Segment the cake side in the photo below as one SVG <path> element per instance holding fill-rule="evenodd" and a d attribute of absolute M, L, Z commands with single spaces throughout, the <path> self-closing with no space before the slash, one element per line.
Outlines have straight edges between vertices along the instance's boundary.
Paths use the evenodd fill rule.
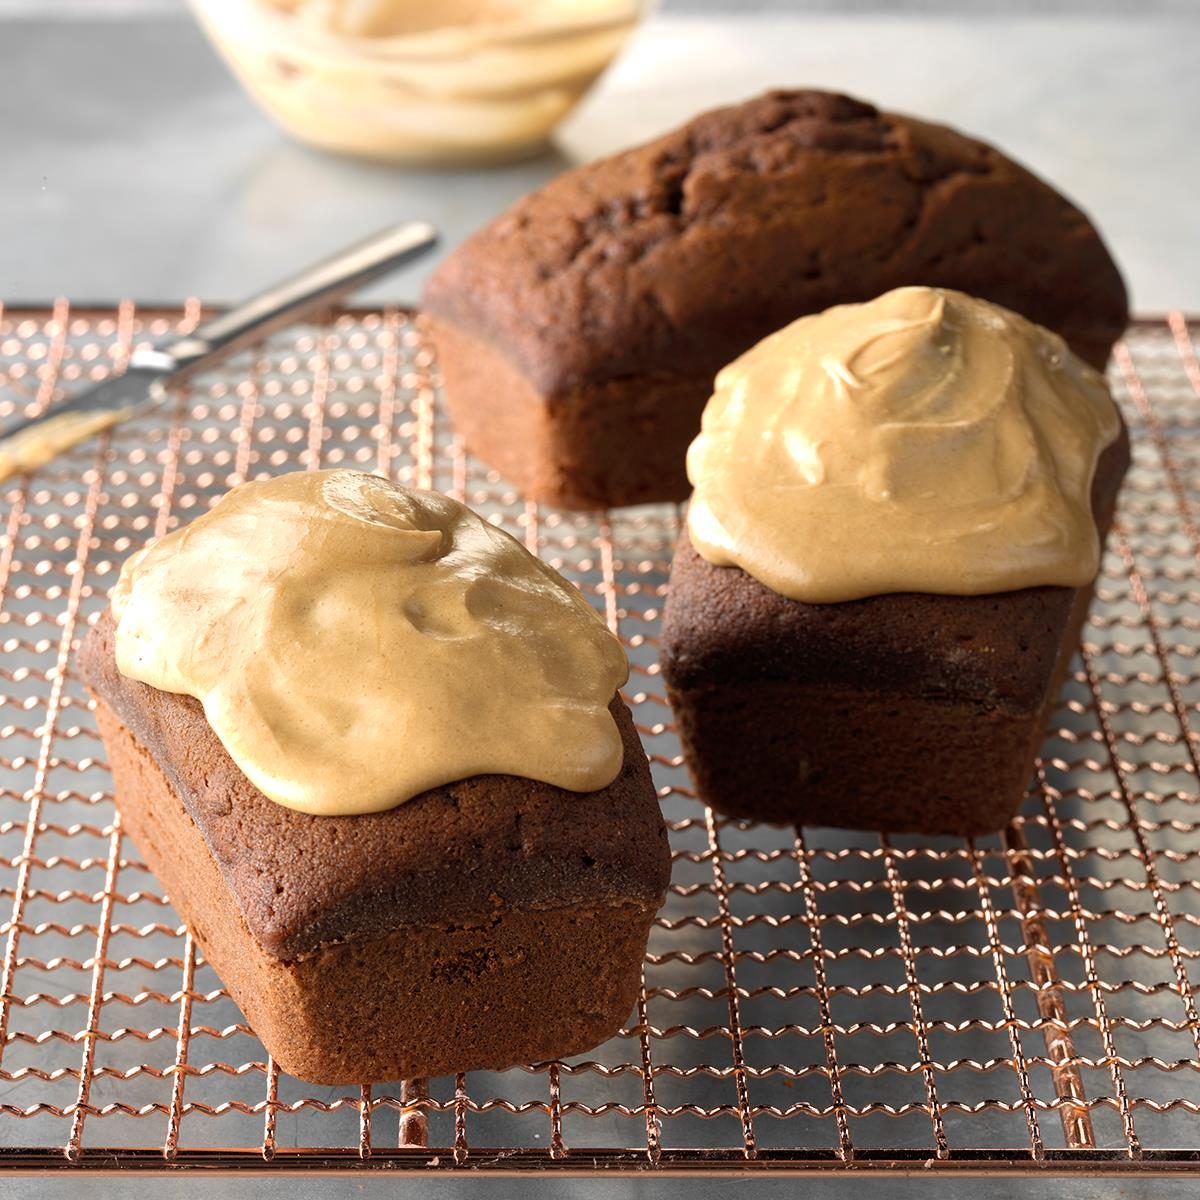
<path fill-rule="evenodd" d="M 1058 653 L 1045 682 L 1042 705 L 1024 710 L 1007 708 L 959 694 L 908 694 L 897 688 L 831 685 L 820 679 L 764 680 L 748 677 L 719 686 L 667 687 L 690 774 L 704 801 L 727 815 L 775 823 L 974 837 L 1003 828 L 1018 810 L 1057 695 L 1087 615 L 1093 588 L 1061 589 L 1074 597 L 1066 616 Z"/>
<path fill-rule="evenodd" d="M 657 908 L 666 890 L 670 866 L 666 835 L 646 761 L 626 706 L 617 698 L 611 707 L 625 747 L 621 772 L 610 786 L 594 793 L 577 793 L 510 776 L 479 776 L 431 790 L 394 809 L 346 817 L 309 815 L 272 802 L 254 788 L 225 752 L 195 699 L 159 691 L 120 675 L 115 666 L 112 616 L 106 612 L 84 641 L 79 660 L 86 682 L 159 764 L 207 846 L 252 935 L 269 956 L 290 961 L 346 937 L 383 934 L 405 927 L 473 922 L 507 907 L 548 908 L 587 903 L 629 903 Z"/>
<path fill-rule="evenodd" d="M 437 345 L 446 406 L 457 432 L 528 499 L 577 510 L 599 509 L 687 496 L 690 490 L 683 453 L 663 458 L 662 447 L 685 446 L 695 432 L 711 389 L 711 374 L 661 370 L 575 385 L 546 401 L 527 378 L 490 343 L 452 323 L 424 315 L 421 321 Z"/>
<path fill-rule="evenodd" d="M 519 202 L 453 252 L 430 278 L 422 303 L 428 312 L 490 343 L 546 394 L 681 362 L 709 375 L 768 332 L 803 314 L 915 283 L 953 288 L 992 300 L 1062 334 L 1080 356 L 1100 367 L 1127 320 L 1127 297 L 1119 272 L 1088 217 L 1053 188 L 990 146 L 944 127 L 889 113 L 848 97 L 819 91 L 780 91 L 703 115 L 660 139 L 567 173 Z"/>
<path fill-rule="evenodd" d="M 123 827 L 135 842 L 237 1004 L 282 1070 L 317 1083 L 345 1084 L 439 1075 L 462 1070 L 495 1069 L 583 1052 L 615 1033 L 633 1006 L 640 980 L 640 963 L 656 904 L 636 901 L 500 910 L 334 941 L 286 962 L 267 952 L 230 896 L 230 883 L 168 774 L 103 699 L 96 699 L 96 715 L 110 759 Z"/>

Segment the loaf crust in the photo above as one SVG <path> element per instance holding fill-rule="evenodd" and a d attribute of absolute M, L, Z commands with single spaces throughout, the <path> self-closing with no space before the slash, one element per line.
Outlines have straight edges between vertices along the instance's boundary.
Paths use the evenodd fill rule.
<path fill-rule="evenodd" d="M 164 693 L 119 675 L 114 664 L 112 615 L 104 614 L 81 648 L 81 663 L 110 759 L 121 820 L 251 1025 L 283 1069 L 317 1083 L 366 1082 L 512 1065 L 582 1052 L 615 1033 L 636 998 L 646 937 L 669 880 L 670 856 L 647 761 L 624 703 L 612 706 L 626 748 L 622 772 L 608 788 L 584 795 L 509 776 L 480 776 L 433 790 L 385 813 L 321 818 L 282 807 L 260 794 L 231 761 L 192 698 Z"/>
<path fill-rule="evenodd" d="M 839 94 L 789 90 L 708 113 L 656 141 L 567 173 L 522 200 L 451 253 L 427 283 L 423 304 L 437 343 L 448 406 L 470 449 L 506 472 L 528 497 L 572 507 L 600 507 L 687 496 L 682 460 L 717 370 L 767 334 L 802 315 L 913 283 L 953 288 L 1006 306 L 1062 334 L 1082 358 L 1101 368 L 1127 320 L 1127 297 L 1119 272 L 1087 216 L 1045 183 L 992 147 L 944 127 L 889 113 Z"/>
<path fill-rule="evenodd" d="M 1094 588 L 1041 587 L 981 596 L 895 594 L 814 606 L 779 595 L 737 567 L 715 567 L 698 554 L 684 529 L 676 548 L 662 633 L 661 666 L 690 771 L 703 800 L 725 813 L 769 822 L 968 836 L 1000 830 L 1018 811 L 1066 669 L 1077 646 Z M 1125 430 L 1100 459 L 1092 493 L 1093 511 L 1102 537 L 1110 526 L 1117 494 L 1130 459 Z"/>

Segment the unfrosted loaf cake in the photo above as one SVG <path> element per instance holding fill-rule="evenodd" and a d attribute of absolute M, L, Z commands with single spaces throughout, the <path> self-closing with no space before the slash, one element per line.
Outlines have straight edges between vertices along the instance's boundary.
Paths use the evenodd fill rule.
<path fill-rule="evenodd" d="M 482 773 L 436 785 L 385 809 L 327 816 L 289 806 L 265 795 L 232 759 L 196 698 L 155 688 L 121 672 L 113 612 L 106 612 L 88 635 L 79 656 L 112 768 L 120 818 L 250 1025 L 283 1070 L 318 1083 L 368 1082 L 510 1066 L 583 1052 L 616 1032 L 634 1004 L 648 931 L 669 879 L 669 849 L 646 759 L 625 704 L 615 695 L 608 706 L 620 765 L 609 783 L 588 792 L 509 774 Z M 404 604 L 411 617 L 439 636 L 465 636 L 470 630 L 448 627 L 456 608 L 434 606 L 425 576 Z M 397 779 L 413 767 L 411 742 L 396 728 L 388 762 Z M 489 614 L 498 601 L 486 590 L 467 593 L 468 612 Z M 408 663 L 395 661 L 395 687 L 404 688 Z M 334 759 L 330 767 L 353 778 L 354 765 Z M 321 685 L 334 695 L 338 682 L 327 675 Z"/>
<path fill-rule="evenodd" d="M 910 284 L 938 285 L 992 300 L 1060 333 L 1083 359 L 1101 368 L 1127 320 L 1127 297 L 1119 272 L 1088 217 L 1054 189 L 992 147 L 947 128 L 887 112 L 846 96 L 816 91 L 779 91 L 701 116 L 662 138 L 567 173 L 517 203 L 458 247 L 429 279 L 422 305 L 436 343 L 448 409 L 468 448 L 508 477 L 528 498 L 576 509 L 684 499 L 689 490 L 683 461 L 717 370 L 767 334 L 799 316 Z"/>
<path fill-rule="evenodd" d="M 1049 569 L 1024 550 L 1006 558 L 1004 521 L 1021 498 L 998 500 L 978 524 L 999 523 L 999 541 L 974 549 L 954 535 L 954 464 L 961 446 L 920 447 L 932 477 L 945 493 L 928 515 L 929 560 L 889 523 L 886 501 L 864 509 L 861 522 L 836 511 L 836 501 L 814 498 L 818 545 L 807 528 L 796 538 L 794 513 L 782 513 L 778 530 L 797 558 L 771 557 L 757 521 L 737 528 L 727 496 L 720 512 L 733 554 L 700 553 L 687 526 L 682 530 L 673 560 L 661 642 L 661 666 L 689 768 L 701 798 L 725 814 L 779 823 L 971 837 L 1000 829 L 1016 814 L 1093 595 L 1097 545 L 1103 545 L 1130 454 L 1127 434 L 1114 407 L 1090 483 L 1080 476 L 1090 554 L 1074 586 L 1020 586 L 1020 575 Z M 862 430 L 837 449 L 794 422 L 764 420 L 757 403 L 770 401 L 781 375 L 794 377 L 802 394 L 814 378 L 790 347 L 801 322 L 752 350 L 718 379 L 717 399 L 746 404 L 735 421 L 748 442 L 769 433 L 816 482 L 845 487 L 846 469 L 869 463 Z M 733 446 L 691 458 L 698 487 L 688 525 L 711 532 L 703 501 L 739 463 Z M 902 359 L 909 349 L 895 346 L 896 312 L 886 312 L 863 336 L 875 338 L 884 366 Z M 967 583 L 974 568 L 1012 588 L 990 591 L 985 583 L 960 595 L 913 589 L 917 579 Z M 745 468 L 767 514 L 779 501 L 769 463 L 746 459 Z M 976 371 L 985 405 L 1006 374 L 993 362 Z M 822 373 L 843 371 L 823 342 L 809 360 Z M 785 593 L 798 578 L 811 595 L 855 594 L 853 598 L 806 601 Z M 912 375 L 900 376 L 900 406 L 913 403 Z M 860 353 L 851 360 L 858 381 L 868 378 Z M 770 584 L 729 559 L 736 556 L 753 566 Z M 816 469 L 806 457 L 814 447 L 825 463 Z M 982 443 L 981 459 L 1004 458 Z M 712 421 L 715 436 L 723 436 L 724 417 Z M 750 361 L 762 353 L 766 374 Z M 861 406 L 862 387 L 847 394 Z M 1098 375 L 1087 384 L 1104 393 Z M 886 587 L 880 569 L 899 585 Z"/>

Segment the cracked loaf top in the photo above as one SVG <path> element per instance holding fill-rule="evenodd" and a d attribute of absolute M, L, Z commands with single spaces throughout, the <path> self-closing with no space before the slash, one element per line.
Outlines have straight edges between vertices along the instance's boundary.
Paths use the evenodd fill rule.
<path fill-rule="evenodd" d="M 522 200 L 458 247 L 429 280 L 424 298 L 426 311 L 492 343 L 546 393 L 633 373 L 711 374 L 764 335 L 798 317 L 840 303 L 868 300 L 897 286 L 920 284 L 955 289 L 996 302 L 1060 333 L 1083 359 L 1101 367 L 1127 319 L 1127 297 L 1120 274 L 1088 217 L 1049 186 L 990 146 L 943 127 L 888 113 L 846 96 L 816 91 L 774 91 L 737 106 L 714 110 L 656 141 L 569 172 Z"/>

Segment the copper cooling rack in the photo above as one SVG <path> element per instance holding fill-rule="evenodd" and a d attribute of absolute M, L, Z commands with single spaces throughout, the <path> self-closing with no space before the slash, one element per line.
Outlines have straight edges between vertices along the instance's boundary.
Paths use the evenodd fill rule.
<path fill-rule="evenodd" d="M 437 404 L 433 358 L 406 311 L 350 311 L 323 325 L 295 329 L 192 384 L 168 413 L 124 426 L 0 492 L 0 910 L 6 918 L 0 996 L 0 1167 L 81 1169 L 217 1167 L 261 1170 L 703 1171 L 707 1170 L 1200 1171 L 1200 581 L 1200 363 L 1184 317 L 1138 323 L 1114 358 L 1113 383 L 1135 434 L 1135 458 L 1093 613 L 1020 818 L 1002 836 L 971 842 L 770 829 L 714 817 L 690 791 L 656 665 L 656 634 L 679 511 L 659 506 L 584 517 L 529 506 L 457 445 Z M 622 1034 L 588 1056 L 509 1071 L 360 1088 L 314 1088 L 275 1070 L 115 820 L 104 756 L 72 656 L 131 547 L 194 516 L 239 479 L 317 464 L 357 466 L 456 494 L 509 528 L 585 590 L 627 644 L 634 665 L 628 692 L 673 832 L 674 883 L 651 937 L 642 995 Z M 62 303 L 53 310 L 0 312 L 0 417 L 118 367 L 133 345 L 195 323 L 199 309 L 74 311 Z"/>

